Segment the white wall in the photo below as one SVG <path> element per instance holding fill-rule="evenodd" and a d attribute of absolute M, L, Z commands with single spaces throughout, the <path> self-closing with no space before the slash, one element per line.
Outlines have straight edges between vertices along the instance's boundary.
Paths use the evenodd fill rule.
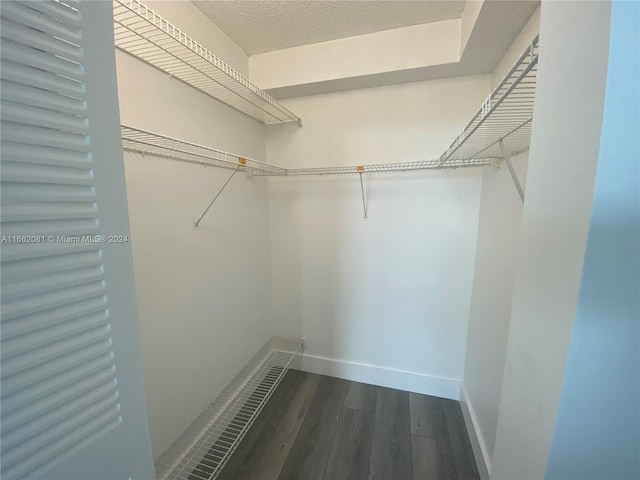
<path fill-rule="evenodd" d="M 266 180 L 237 174 L 197 230 L 192 226 L 231 171 L 224 169 L 205 167 L 141 154 L 125 153 L 125 164 L 143 356 L 144 377 L 154 457 L 158 457 L 220 391 L 270 337 L 269 242 Z M 125 124 L 212 146 L 258 159 L 265 159 L 264 126 L 122 52 L 117 52 L 117 62 L 121 120 Z M 155 2 L 150 5 L 229 62 L 237 57 L 238 47 L 216 33 L 215 27 L 189 2 L 173 3 Z M 241 69 L 248 63 L 245 58 L 234 67 Z"/>
<path fill-rule="evenodd" d="M 497 426 L 511 309 L 513 285 L 515 274 L 521 217 L 523 206 L 505 163 L 499 168 L 488 168 L 483 171 L 476 259 L 469 325 L 463 387 L 463 412 L 467 421 L 480 471 L 487 477 L 490 470 Z M 491 75 L 491 88 L 495 87 L 512 67 L 538 31 L 539 25 L 539 8 L 532 16 Z M 526 175 L 528 163 L 528 152 L 511 158 L 523 190 L 526 186 Z"/>
<path fill-rule="evenodd" d="M 274 331 L 281 334 L 300 334 L 307 339 L 303 368 L 362 381 L 457 398 L 463 370 L 477 230 L 481 169 L 459 171 L 365 176 L 369 218 L 363 219 L 359 179 L 355 176 L 269 179 Z M 304 128 L 267 128 L 267 150 L 269 161 L 288 166 L 364 164 L 437 158 L 484 99 L 488 90 L 489 76 L 484 75 L 336 93 L 286 100 L 285 105 L 304 118 Z"/>
<path fill-rule="evenodd" d="M 460 37 L 461 19 L 453 19 L 437 22 L 411 26 L 300 46 L 254 55 L 249 58 L 251 80 L 264 89 L 275 89 L 293 85 L 314 83 L 402 70 L 457 63 L 460 58 Z"/>
<path fill-rule="evenodd" d="M 511 303 L 522 208 L 522 203 L 505 163 L 499 168 L 486 168 L 483 173 L 473 288 L 470 313 L 463 387 L 463 400 L 473 422 L 469 430 L 478 437 L 479 447 L 475 452 L 477 460 L 484 462 L 482 469 L 490 470 L 490 461 L 495 439 L 511 309 Z M 512 163 L 522 186 L 525 186 L 528 161 L 528 152 L 512 157 Z"/>
<path fill-rule="evenodd" d="M 577 479 L 640 479 L 640 162 L 640 145 L 637 134 L 640 129 L 640 95 L 637 87 L 640 82 L 640 2 L 613 1 L 607 89 L 594 201 L 576 318 L 574 323 L 561 398 L 546 475 L 546 480 Z"/>
<path fill-rule="evenodd" d="M 571 331 L 575 314 L 590 216 L 601 128 L 607 64 L 610 4 L 606 2 L 544 2 L 541 8 L 540 31 L 540 55 L 526 195 L 523 211 L 521 233 L 497 431 L 490 478 L 499 479 L 539 479 L 544 477 L 557 413 Z"/>

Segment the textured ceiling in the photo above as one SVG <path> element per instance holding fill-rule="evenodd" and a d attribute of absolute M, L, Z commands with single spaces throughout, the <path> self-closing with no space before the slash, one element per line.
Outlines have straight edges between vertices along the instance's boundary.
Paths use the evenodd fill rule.
<path fill-rule="evenodd" d="M 414 25 L 434 22 L 462 17 L 465 1 L 377 0 L 344 0 L 340 1 L 328 0 L 292 0 L 288 1 L 272 0 L 253 1 L 241 0 L 211 0 L 193 2 L 196 6 L 249 55 L 320 42 Z"/>

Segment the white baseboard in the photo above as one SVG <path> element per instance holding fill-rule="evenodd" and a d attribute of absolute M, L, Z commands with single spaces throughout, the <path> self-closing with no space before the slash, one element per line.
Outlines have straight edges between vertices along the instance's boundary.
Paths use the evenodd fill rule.
<path fill-rule="evenodd" d="M 460 381 L 453 379 L 441 378 L 418 373 L 386 368 L 373 365 L 323 357 L 303 353 L 292 363 L 292 368 L 313 373 L 335 377 L 357 382 L 364 383 L 456 400 L 460 399 Z"/>
<path fill-rule="evenodd" d="M 469 401 L 468 392 L 462 382 L 460 390 L 460 402 L 463 415 L 471 443 L 477 465 L 481 480 L 489 480 L 490 477 L 491 463 L 485 443 L 477 422 L 477 418 L 472 405 Z"/>

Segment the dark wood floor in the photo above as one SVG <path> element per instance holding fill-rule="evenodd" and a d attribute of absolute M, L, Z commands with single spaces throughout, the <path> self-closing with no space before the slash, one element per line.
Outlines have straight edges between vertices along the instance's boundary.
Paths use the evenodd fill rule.
<path fill-rule="evenodd" d="M 358 383 L 294 370 L 290 370 L 285 377 L 221 473 L 219 478 L 227 480 L 259 479 L 266 480 L 474 480 L 479 478 L 473 454 L 458 402 L 444 399 Z"/>

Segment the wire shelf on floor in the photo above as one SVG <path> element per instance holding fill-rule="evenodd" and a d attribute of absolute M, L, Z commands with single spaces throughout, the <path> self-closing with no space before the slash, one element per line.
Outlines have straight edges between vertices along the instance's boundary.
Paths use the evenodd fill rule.
<path fill-rule="evenodd" d="M 499 143 L 502 139 L 507 154 L 512 155 L 529 150 L 536 84 L 538 57 L 538 36 L 535 36 L 527 49 L 496 88 L 483 103 L 481 108 L 440 158 L 443 163 L 454 159 L 487 158 L 503 157 Z"/>
<path fill-rule="evenodd" d="M 291 363 L 302 347 L 302 340 L 274 338 L 262 349 L 225 389 L 183 433 L 176 441 L 160 458 L 155 465 L 157 478 L 161 480 L 210 480 L 216 478 L 286 373 Z"/>
<path fill-rule="evenodd" d="M 433 160 L 413 162 L 345 166 L 325 167 L 314 167 L 290 169 L 284 169 L 284 172 L 276 174 L 263 171 L 256 171 L 255 175 L 270 176 L 276 175 L 293 176 L 316 175 L 336 175 L 368 173 L 398 172 L 440 169 L 454 169 L 468 167 L 481 167 L 490 165 L 490 159 L 467 159 L 463 160 L 453 160 L 442 162 L 439 160 Z"/>
<path fill-rule="evenodd" d="M 236 168 L 239 164 L 241 169 L 264 174 L 283 175 L 284 169 L 256 160 L 220 150 L 156 133 L 128 126 L 121 125 L 121 132 L 124 150 L 136 151 L 145 154 L 150 154 L 203 165 L 230 168 Z"/>
<path fill-rule="evenodd" d="M 115 39 L 116 47 L 163 71 L 243 113 L 265 124 L 295 122 L 301 125 L 301 119 L 281 105 L 272 97 L 251 83 L 242 75 L 213 54 L 178 28 L 150 9 L 138 0 L 115 0 L 113 4 Z"/>

